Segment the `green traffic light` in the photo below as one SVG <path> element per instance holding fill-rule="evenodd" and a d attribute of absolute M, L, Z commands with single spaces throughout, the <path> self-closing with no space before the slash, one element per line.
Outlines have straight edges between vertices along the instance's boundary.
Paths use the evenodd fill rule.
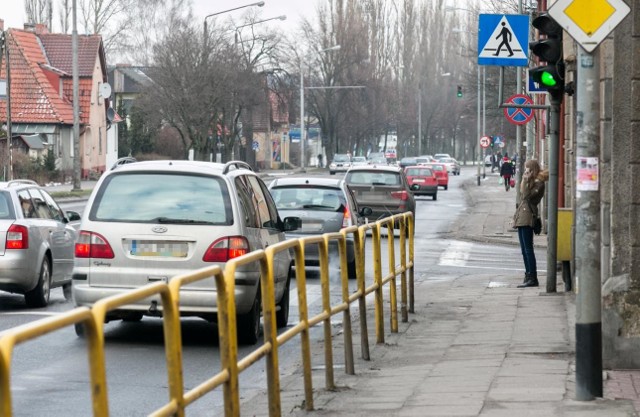
<path fill-rule="evenodd" d="M 540 80 L 543 85 L 547 87 L 553 87 L 557 85 L 557 81 L 551 73 L 547 71 L 544 71 L 540 76 Z"/>
<path fill-rule="evenodd" d="M 463 95 L 460 91 L 459 93 L 458 91 L 457 96 L 459 98 L 463 97 Z"/>

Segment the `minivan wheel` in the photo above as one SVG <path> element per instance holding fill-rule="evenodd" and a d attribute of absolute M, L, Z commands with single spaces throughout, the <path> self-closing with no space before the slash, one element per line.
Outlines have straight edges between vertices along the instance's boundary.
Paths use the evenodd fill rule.
<path fill-rule="evenodd" d="M 63 285 L 62 289 L 65 300 L 70 301 L 72 300 L 72 284 L 70 283 Z"/>
<path fill-rule="evenodd" d="M 253 303 L 251 310 L 245 314 L 238 316 L 237 323 L 237 329 L 239 341 L 244 344 L 248 344 L 252 345 L 256 344 L 259 339 L 260 333 L 261 296 L 260 287 L 258 287 L 256 296 Z"/>
<path fill-rule="evenodd" d="M 282 328 L 286 327 L 288 323 L 290 304 L 290 285 L 291 279 L 293 272 L 293 268 L 290 267 L 285 288 L 284 293 L 278 305 L 279 308 L 276 312 L 276 322 L 277 328 Z"/>
<path fill-rule="evenodd" d="M 74 328 L 76 335 L 80 338 L 84 338 L 85 334 L 85 329 L 83 323 L 76 323 L 74 324 Z"/>
<path fill-rule="evenodd" d="M 25 301 L 28 307 L 33 308 L 45 307 L 48 304 L 50 296 L 50 290 L 51 276 L 49 263 L 46 256 L 42 263 L 40 271 L 38 283 L 34 289 L 26 293 L 25 294 Z"/>

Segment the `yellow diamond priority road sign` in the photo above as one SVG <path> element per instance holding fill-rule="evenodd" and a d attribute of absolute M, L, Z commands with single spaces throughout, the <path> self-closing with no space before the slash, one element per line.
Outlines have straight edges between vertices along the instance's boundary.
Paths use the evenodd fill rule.
<path fill-rule="evenodd" d="M 548 10 L 548 14 L 588 52 L 592 52 L 611 32 L 624 18 L 630 11 L 629 6 L 622 0 L 557 0 Z"/>

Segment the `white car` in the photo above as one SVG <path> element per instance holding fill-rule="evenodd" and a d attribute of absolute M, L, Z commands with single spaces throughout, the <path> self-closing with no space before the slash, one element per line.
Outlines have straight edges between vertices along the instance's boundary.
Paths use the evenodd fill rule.
<path fill-rule="evenodd" d="M 456 159 L 452 158 L 442 158 L 438 161 L 442 163 L 447 167 L 447 170 L 450 174 L 455 175 L 460 175 L 460 166 Z"/>
<path fill-rule="evenodd" d="M 368 165 L 368 162 L 366 157 L 362 156 L 354 156 L 351 161 L 351 166 L 363 166 Z"/>
<path fill-rule="evenodd" d="M 351 166 L 351 157 L 347 154 L 334 154 L 333 159 L 329 166 L 330 175 L 335 175 L 336 172 L 346 172 Z"/>

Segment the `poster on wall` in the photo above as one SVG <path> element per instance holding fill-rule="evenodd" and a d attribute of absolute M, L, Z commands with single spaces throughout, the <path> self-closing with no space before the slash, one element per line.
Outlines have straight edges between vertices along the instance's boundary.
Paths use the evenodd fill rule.
<path fill-rule="evenodd" d="M 579 191 L 598 191 L 599 179 L 598 157 L 577 157 L 577 185 L 576 189 Z"/>

